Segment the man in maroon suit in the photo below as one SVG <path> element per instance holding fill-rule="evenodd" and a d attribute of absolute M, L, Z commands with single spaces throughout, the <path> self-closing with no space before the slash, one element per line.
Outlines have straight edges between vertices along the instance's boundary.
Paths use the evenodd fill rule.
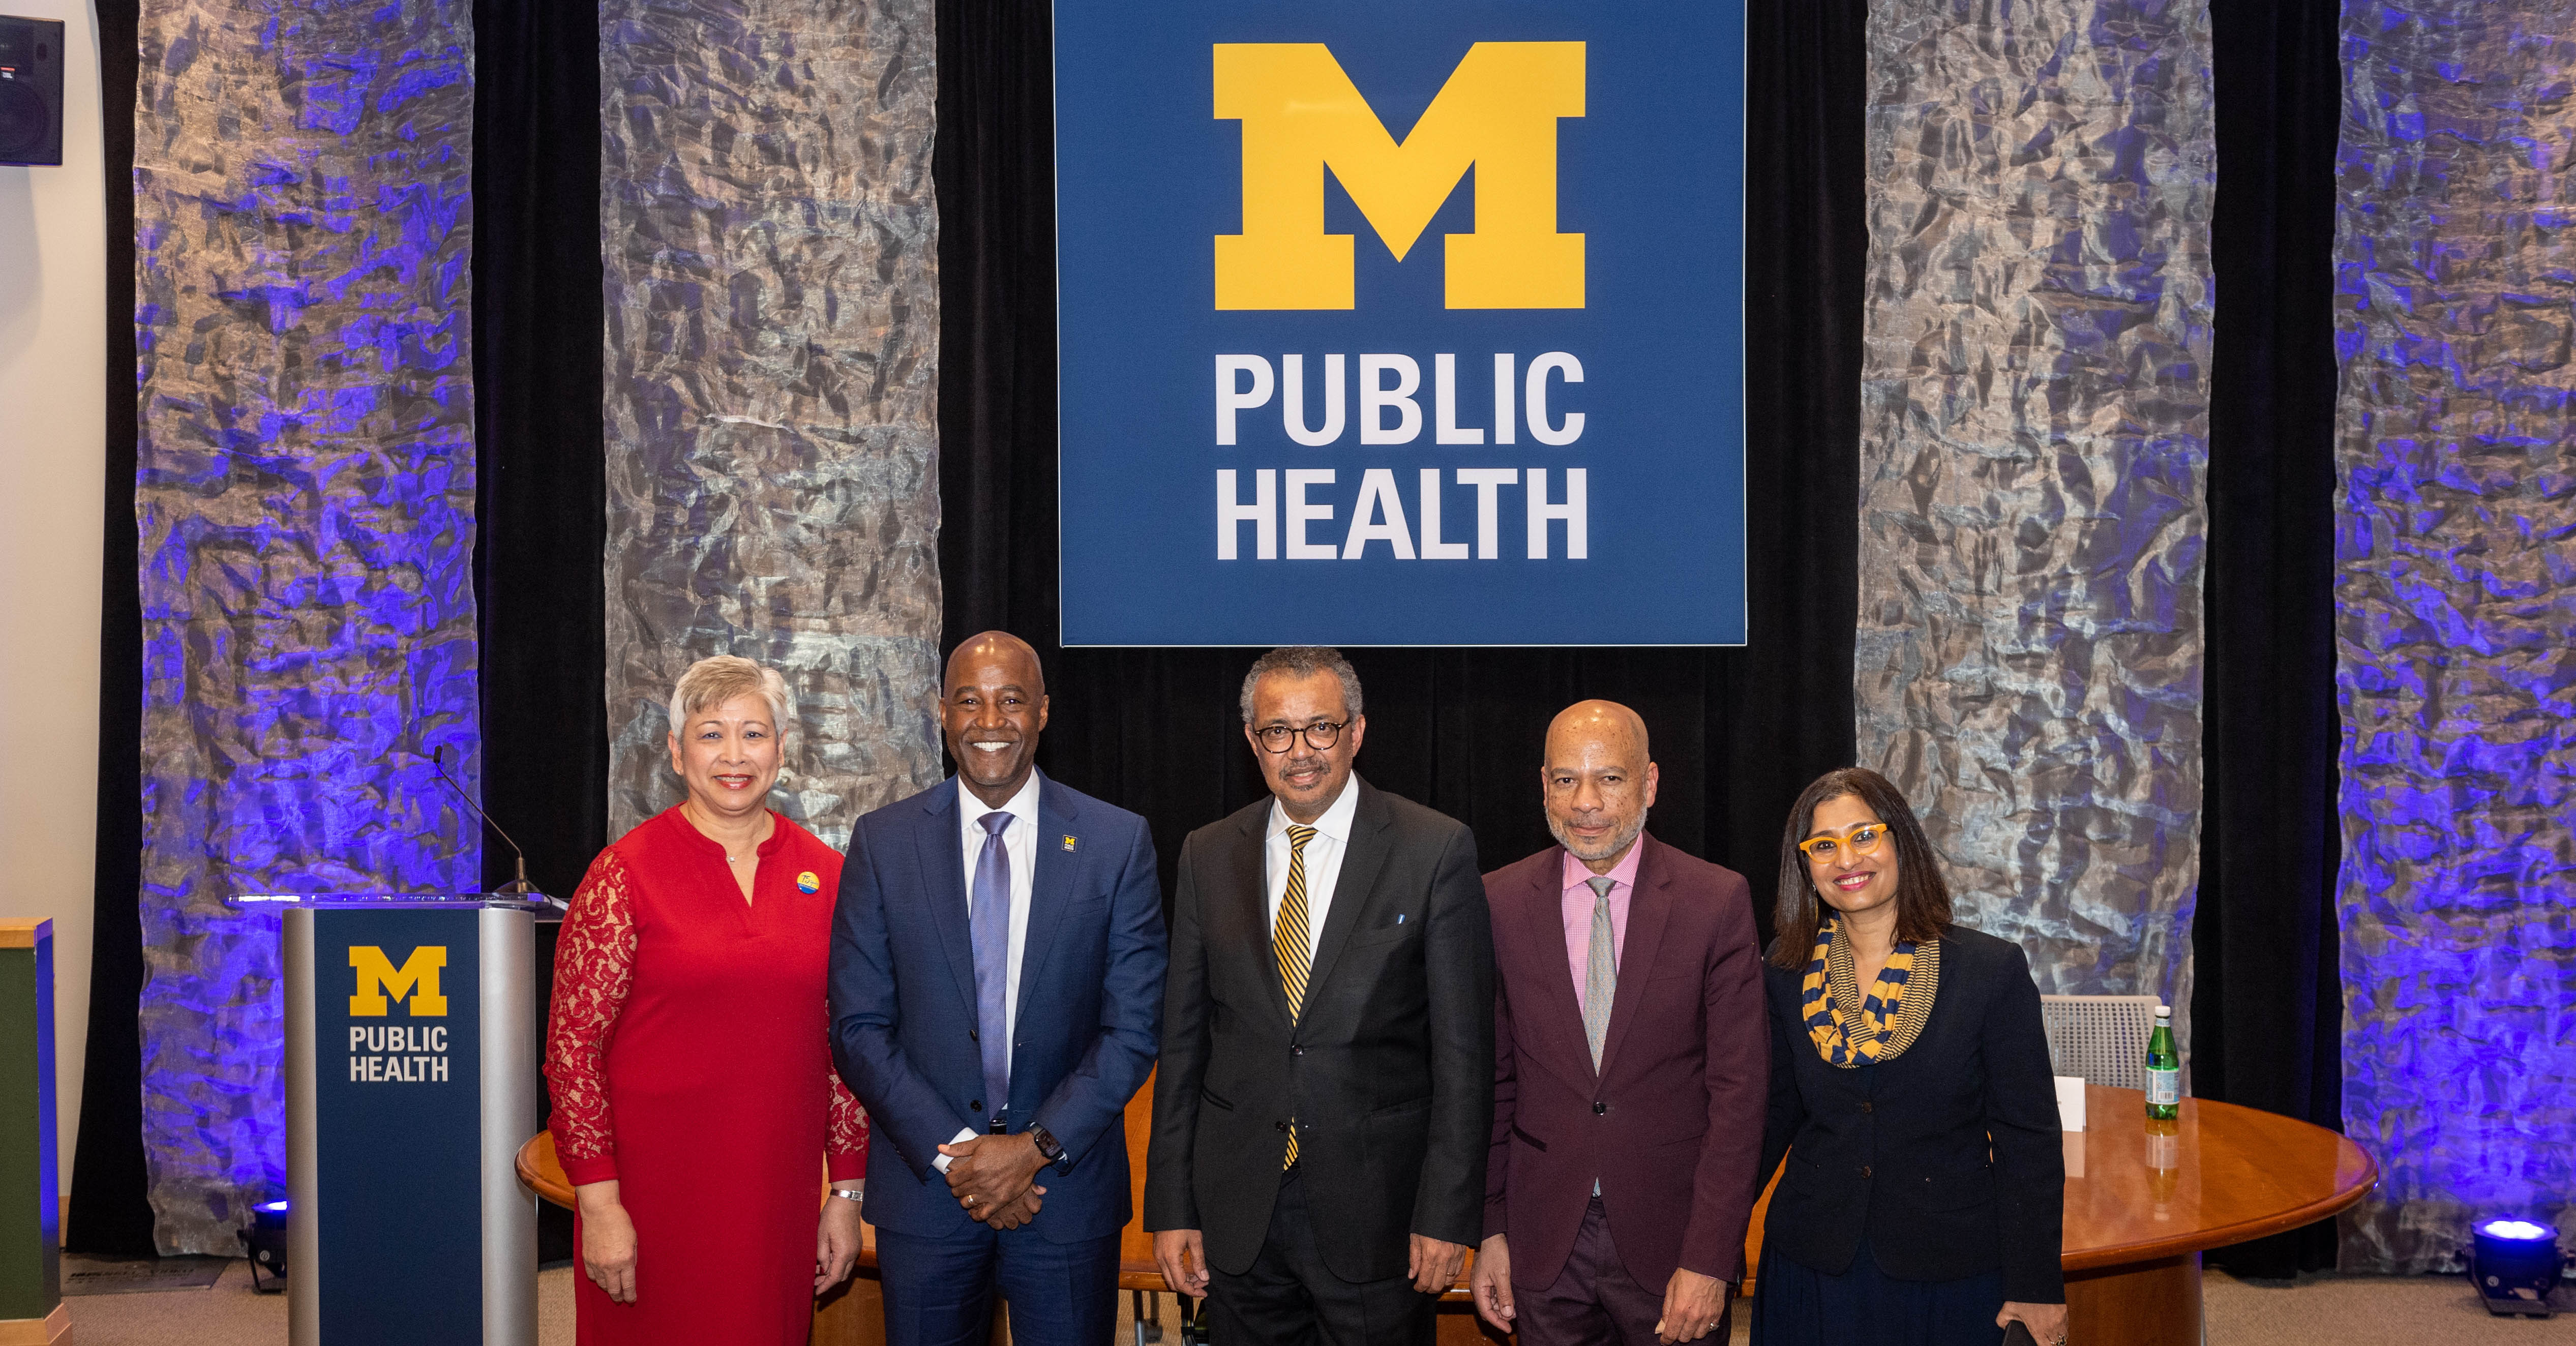
<path fill-rule="evenodd" d="M 1766 1104 L 1769 1036 L 1749 888 L 1743 876 L 1665 846 L 1643 831 L 1658 783 L 1643 722 L 1624 705 L 1592 700 L 1567 708 L 1549 727 L 1542 773 L 1545 814 L 1559 845 L 1485 876 L 1498 972 L 1496 1104 L 1488 1168 L 1485 1234 L 1472 1274 L 1474 1299 L 1485 1318 L 1530 1346 L 1725 1340 L 1733 1285 L 1740 1282 Z"/>

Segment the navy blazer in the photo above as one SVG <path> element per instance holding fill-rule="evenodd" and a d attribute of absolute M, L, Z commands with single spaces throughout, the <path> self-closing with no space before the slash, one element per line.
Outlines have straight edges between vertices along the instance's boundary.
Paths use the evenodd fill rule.
<path fill-rule="evenodd" d="M 1764 1247 L 1826 1275 L 1846 1272 L 1864 1235 L 1877 1264 L 1897 1279 L 1943 1282 L 2001 1269 L 2007 1301 L 2064 1303 L 2061 1253 L 2064 1165 L 2053 1080 L 2038 994 L 2020 946 L 1954 925 L 1942 935 L 1940 975 L 1934 1005 L 1915 1043 L 1893 1061 L 1846 1070 L 1827 1065 L 1806 1033 L 1801 1010 L 1802 971 L 1765 967 L 1772 1033 L 1772 1080 L 1761 1172 L 1766 1176 L 1788 1156 L 1766 1218 Z"/>
<path fill-rule="evenodd" d="M 1151 1073 L 1157 1050 L 1167 952 L 1154 850 L 1145 820 L 1041 776 L 1036 852 L 1012 1048 L 1009 1124 L 1014 1133 L 1041 1124 L 1064 1147 L 1065 1159 L 1037 1179 L 1048 1190 L 1032 1229 L 1059 1243 L 1116 1234 L 1130 1217 L 1132 1197 L 1122 1111 Z M 987 1119 L 971 1107 L 984 1093 L 957 781 L 953 779 L 859 819 L 853 834 L 836 906 L 829 978 L 834 1057 L 843 1078 L 868 1110 L 872 1130 L 863 1215 L 880 1228 L 931 1238 L 968 1232 L 970 1221 L 932 1161 L 960 1129 L 983 1132 Z"/>

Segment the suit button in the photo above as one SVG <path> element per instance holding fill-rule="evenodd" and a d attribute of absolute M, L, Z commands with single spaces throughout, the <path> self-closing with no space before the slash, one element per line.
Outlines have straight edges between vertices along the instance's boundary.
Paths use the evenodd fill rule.
<path fill-rule="evenodd" d="M 1602 1115 L 1606 1114 L 1607 1106 L 1605 1102 L 1595 1101 L 1592 1105 L 1592 1110 L 1595 1115 Z"/>
<path fill-rule="evenodd" d="M 982 1100 L 979 1099 L 970 1101 L 970 1111 L 981 1113 L 984 1109 L 984 1104 Z"/>
<path fill-rule="evenodd" d="M 1284 1121 L 1274 1122 L 1275 1130 L 1282 1132 L 1287 1132 L 1290 1128 L 1288 1122 Z"/>
<path fill-rule="evenodd" d="M 1874 1106 L 1872 1102 L 1865 1101 L 1860 1104 L 1860 1111 L 1866 1114 L 1874 1112 Z"/>
<path fill-rule="evenodd" d="M 1861 1171 L 1863 1178 L 1871 1178 L 1873 1174 L 1871 1166 L 1863 1165 Z"/>
<path fill-rule="evenodd" d="M 970 1028 L 969 1033 L 970 1037 L 970 1041 L 980 1042 L 980 1037 L 977 1029 Z"/>

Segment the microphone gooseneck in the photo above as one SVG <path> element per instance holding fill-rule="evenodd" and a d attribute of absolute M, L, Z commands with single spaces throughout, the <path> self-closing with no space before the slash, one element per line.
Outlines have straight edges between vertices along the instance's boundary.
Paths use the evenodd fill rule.
<path fill-rule="evenodd" d="M 494 890 L 496 896 L 541 898 L 545 896 L 527 879 L 524 850 L 443 770 L 443 748 L 434 749 L 432 757 L 434 772 L 476 816 L 512 849 L 516 858 L 516 878 L 512 882 Z"/>

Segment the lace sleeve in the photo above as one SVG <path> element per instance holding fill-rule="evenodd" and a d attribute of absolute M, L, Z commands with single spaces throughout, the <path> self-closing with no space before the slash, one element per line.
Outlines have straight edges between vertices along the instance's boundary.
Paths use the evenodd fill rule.
<path fill-rule="evenodd" d="M 828 1067 L 831 1087 L 827 1144 L 828 1174 L 835 1181 L 855 1181 L 863 1177 L 870 1140 L 869 1123 L 864 1109 L 836 1072 Z"/>
<path fill-rule="evenodd" d="M 566 1178 L 575 1186 L 616 1179 L 614 1127 L 607 1096 L 604 1061 L 631 983 L 635 947 L 628 870 L 614 848 L 600 853 L 571 901 L 560 931 L 550 1011 L 546 1068 L 554 1110 L 549 1125 Z"/>

